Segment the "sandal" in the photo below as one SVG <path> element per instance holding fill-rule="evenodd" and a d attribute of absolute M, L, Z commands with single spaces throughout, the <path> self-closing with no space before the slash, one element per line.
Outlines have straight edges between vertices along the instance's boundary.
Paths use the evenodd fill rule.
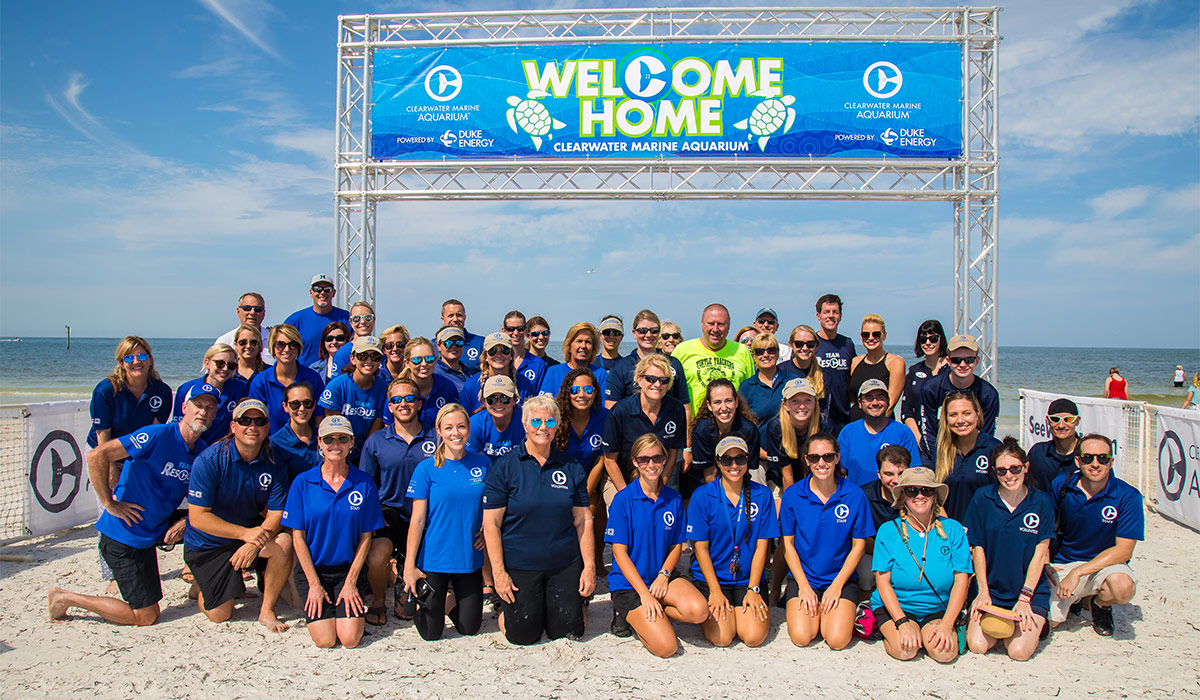
<path fill-rule="evenodd" d="M 387 622 L 387 615 L 386 606 L 381 605 L 368 608 L 365 614 L 365 621 L 369 624 L 377 626 L 385 625 Z"/>
<path fill-rule="evenodd" d="M 409 601 L 406 592 L 402 586 L 396 586 L 394 589 L 394 613 L 398 619 L 405 621 L 410 621 L 414 619 L 416 605 L 414 601 Z"/>

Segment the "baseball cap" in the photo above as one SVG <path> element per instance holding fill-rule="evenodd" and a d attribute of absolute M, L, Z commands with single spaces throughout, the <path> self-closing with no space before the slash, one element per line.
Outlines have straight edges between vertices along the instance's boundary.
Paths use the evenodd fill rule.
<path fill-rule="evenodd" d="M 486 352 L 495 347 L 507 347 L 511 348 L 513 344 L 511 339 L 507 334 L 497 331 L 487 335 L 484 341 L 484 351 Z"/>
<path fill-rule="evenodd" d="M 778 316 L 774 309 L 767 307 L 762 307 L 755 315 L 755 319 L 757 319 L 765 314 L 774 317 L 778 322 Z"/>
<path fill-rule="evenodd" d="M 749 449 L 745 440 L 738 436 L 727 436 L 718 442 L 714 451 L 716 456 L 722 456 L 732 449 L 739 449 L 748 454 Z"/>
<path fill-rule="evenodd" d="M 966 348 L 977 353 L 979 352 L 979 347 L 975 338 L 969 335 L 963 334 L 959 334 L 951 337 L 948 341 L 948 351 L 953 351 L 957 349 Z"/>
<path fill-rule="evenodd" d="M 815 397 L 817 396 L 817 391 L 812 383 L 809 379 L 796 377 L 787 381 L 784 385 L 781 392 L 784 399 L 788 399 L 798 394 L 803 393 Z"/>
<path fill-rule="evenodd" d="M 876 378 L 872 378 L 865 381 L 860 387 L 857 394 L 859 398 L 872 391 L 881 390 L 888 393 L 888 386 L 881 380 Z"/>
<path fill-rule="evenodd" d="M 440 343 L 450 339 L 456 338 L 465 340 L 465 335 L 462 329 L 455 326 L 448 326 L 441 329 L 436 336 L 436 340 Z"/>
<path fill-rule="evenodd" d="M 318 284 L 328 284 L 334 286 L 336 286 L 330 276 L 323 274 L 318 274 L 313 276 L 310 282 L 310 286 Z"/>
<path fill-rule="evenodd" d="M 352 346 L 352 353 L 357 354 L 363 352 L 375 352 L 382 355 L 382 351 L 380 347 L 379 341 L 375 336 L 360 336 L 355 339 Z"/>
<path fill-rule="evenodd" d="M 270 416 L 266 404 L 259 399 L 245 399 L 237 404 L 232 413 L 232 418 L 236 419 L 241 417 L 246 413 L 252 410 L 260 411 L 265 416 Z"/>
<path fill-rule="evenodd" d="M 500 375 L 488 377 L 483 386 L 483 395 L 486 397 L 498 393 L 513 397 L 517 395 L 516 387 L 512 380 L 506 376 Z"/>
<path fill-rule="evenodd" d="M 210 384 L 206 382 L 202 382 L 193 386 L 188 392 L 184 400 L 187 401 L 192 401 L 197 398 L 204 395 L 211 396 L 219 403 L 221 399 L 221 395 L 220 391 Z"/>
<path fill-rule="evenodd" d="M 622 323 L 619 319 L 610 317 L 603 320 L 599 325 L 598 329 L 602 332 L 605 330 L 615 330 L 622 331 Z"/>
<path fill-rule="evenodd" d="M 319 429 L 319 437 L 324 437 L 329 435 L 342 434 L 353 436 L 353 429 L 348 419 L 340 415 L 327 416 L 322 422 Z"/>
<path fill-rule="evenodd" d="M 1063 413 L 1078 416 L 1079 412 L 1077 405 L 1071 400 L 1064 398 L 1058 398 L 1050 403 L 1047 415 L 1053 415 Z"/>

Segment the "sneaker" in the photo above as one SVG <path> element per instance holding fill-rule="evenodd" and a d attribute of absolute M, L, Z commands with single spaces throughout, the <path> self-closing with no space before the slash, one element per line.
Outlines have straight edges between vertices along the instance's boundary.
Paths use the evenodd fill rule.
<path fill-rule="evenodd" d="M 1092 618 L 1092 622 L 1093 628 L 1098 635 L 1108 637 L 1112 637 L 1114 633 L 1114 621 L 1111 607 L 1100 605 L 1093 600 L 1090 607 Z"/>
<path fill-rule="evenodd" d="M 1085 597 L 1076 601 L 1069 606 L 1068 617 L 1082 615 L 1083 609 L 1086 603 L 1090 602 L 1090 598 Z"/>
<path fill-rule="evenodd" d="M 626 615 L 615 610 L 614 611 L 610 630 L 613 635 L 623 638 L 627 638 L 633 636 L 633 631 L 626 618 Z"/>

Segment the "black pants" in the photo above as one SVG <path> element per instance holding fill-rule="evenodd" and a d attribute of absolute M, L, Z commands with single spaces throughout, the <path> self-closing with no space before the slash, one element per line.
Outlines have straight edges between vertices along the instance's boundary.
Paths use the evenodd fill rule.
<path fill-rule="evenodd" d="M 514 604 L 503 603 L 506 639 L 512 644 L 529 645 L 538 642 L 544 631 L 552 640 L 568 636 L 579 639 L 584 631 L 583 600 L 578 591 L 583 563 L 581 559 L 559 569 L 535 571 L 508 569 L 508 573 L 517 589 Z"/>
<path fill-rule="evenodd" d="M 483 600 L 482 590 L 483 586 L 482 569 L 470 573 L 460 574 L 447 574 L 431 572 L 424 572 L 428 582 L 435 592 L 432 605 L 429 609 L 418 605 L 414 617 L 415 624 L 420 635 L 424 640 L 431 641 L 441 639 L 445 628 L 445 603 L 448 590 L 452 585 L 457 605 L 447 614 L 456 630 L 462 635 L 473 635 L 478 632 L 482 622 Z"/>

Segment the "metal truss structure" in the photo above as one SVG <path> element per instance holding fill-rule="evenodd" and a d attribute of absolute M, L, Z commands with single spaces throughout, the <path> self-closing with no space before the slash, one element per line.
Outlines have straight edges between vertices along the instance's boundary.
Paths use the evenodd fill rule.
<path fill-rule="evenodd" d="M 954 332 L 974 335 L 980 342 L 981 373 L 997 381 L 998 88 L 998 8 L 749 8 L 588 10 L 343 16 L 339 18 L 336 147 L 336 281 L 345 298 L 375 299 L 375 207 L 382 201 L 423 200 L 579 199 L 778 199 L 947 201 L 954 211 Z M 768 159 L 555 159 L 375 161 L 370 158 L 372 59 L 375 48 L 635 42 L 943 42 L 961 46 L 963 151 L 957 160 L 789 158 Z"/>

